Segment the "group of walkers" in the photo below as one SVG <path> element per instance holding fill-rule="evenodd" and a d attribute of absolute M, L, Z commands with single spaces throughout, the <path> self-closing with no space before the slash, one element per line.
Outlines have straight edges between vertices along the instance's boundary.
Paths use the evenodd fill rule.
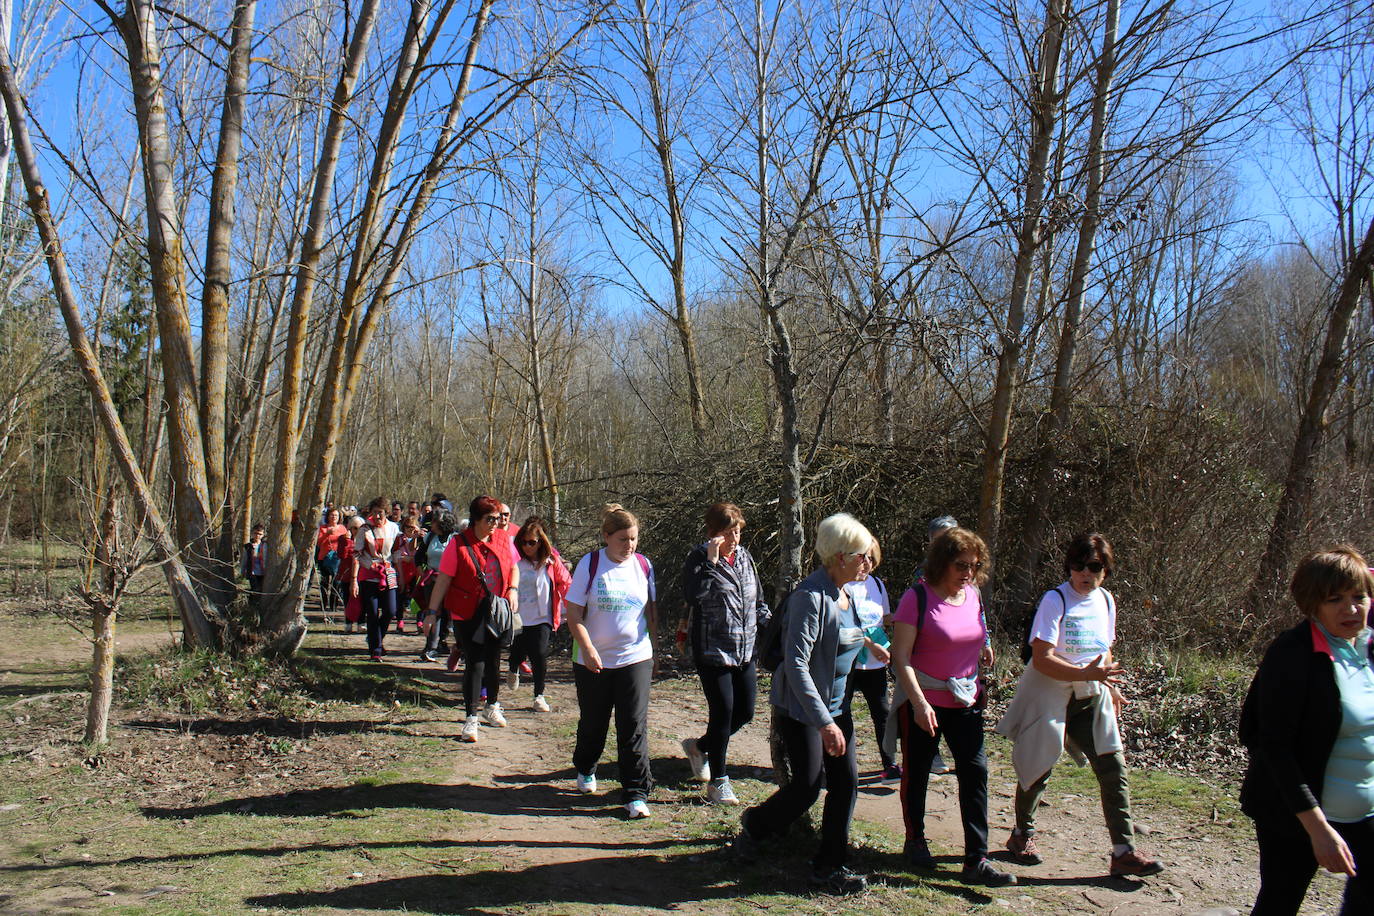
<path fill-rule="evenodd" d="M 740 541 L 745 522 L 739 507 L 721 501 L 705 511 L 706 540 L 687 554 L 681 577 L 688 640 L 708 709 L 703 731 L 680 742 L 689 767 L 715 805 L 739 804 L 728 775 L 730 739 L 754 718 L 759 667 L 772 671 L 768 700 L 787 761 L 786 782 L 744 813 L 733 847 L 746 860 L 783 834 L 825 794 L 810 883 L 835 893 L 866 888 L 866 878 L 848 868 L 849 832 L 859 784 L 854 735 L 853 698 L 863 695 L 875 724 L 884 781 L 899 781 L 905 835 L 902 857 L 911 868 L 933 869 L 925 818 L 929 775 L 946 769 L 938 747 L 943 737 L 952 763 L 963 833 L 963 881 L 993 887 L 1017 883 L 989 859 L 984 673 L 995 661 L 981 590 L 993 562 L 984 540 L 946 515 L 931 522 L 927 556 L 892 612 L 887 585 L 874 572 L 882 561 L 880 543 L 862 523 L 844 512 L 825 518 L 814 533 L 817 568 L 791 590 L 779 609 L 770 609 L 754 559 Z M 381 499 L 345 527 L 332 509 L 322 521 L 318 557 L 328 615 L 344 594 L 360 597 L 371 652 L 378 659 L 400 587 L 391 558 L 401 555 L 417 569 L 407 592 L 424 612 L 425 658 L 431 661 L 450 623 L 465 665 L 463 742 L 478 741 L 482 725 L 505 727 L 499 700 L 502 649 L 509 649 L 507 683 L 517 683 L 521 664 L 532 667 L 536 710 L 548 711 L 544 693 L 550 637 L 566 615 L 573 642 L 573 676 L 580 715 L 572 758 L 579 792 L 597 792 L 597 767 L 614 719 L 622 799 L 628 818 L 650 817 L 651 776 L 647 721 L 657 633 L 655 567 L 638 551 L 639 521 L 619 505 L 605 507 L 600 533 L 604 546 L 582 557 L 570 571 L 540 518 L 530 516 L 511 536 L 509 507 L 486 495 L 472 500 L 466 520 L 456 520 L 449 502 L 439 495 L 398 532 Z M 1240 738 L 1251 753 L 1240 802 L 1256 823 L 1262 886 L 1254 913 L 1295 913 L 1318 866 L 1349 875 L 1343 914 L 1374 912 L 1365 866 L 1374 871 L 1374 648 L 1367 620 L 1374 577 L 1361 555 L 1344 547 L 1309 555 L 1300 563 L 1290 588 L 1304 621 L 1278 638 L 1265 656 L 1243 709 Z M 1116 560 L 1107 538 L 1090 532 L 1073 537 L 1064 550 L 1063 581 L 1041 597 L 1023 648 L 1024 670 L 996 731 L 1012 741 L 1015 822 L 1001 857 L 1028 867 L 1042 863 L 1035 822 L 1053 768 L 1064 751 L 1093 769 L 1111 844 L 1107 857 L 1111 876 L 1157 875 L 1163 866 L 1137 849 L 1119 715 L 1124 705 L 1122 665 L 1113 656 L 1118 608 L 1106 584 Z"/>

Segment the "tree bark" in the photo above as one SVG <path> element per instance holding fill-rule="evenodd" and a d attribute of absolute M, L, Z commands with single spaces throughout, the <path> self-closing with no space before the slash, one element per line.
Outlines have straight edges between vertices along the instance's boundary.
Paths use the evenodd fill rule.
<path fill-rule="evenodd" d="M 95 353 L 82 326 L 75 289 L 70 280 L 58 230 L 48 204 L 49 197 L 38 168 L 38 160 L 28 132 L 24 101 L 16 84 L 7 49 L 0 47 L 0 86 L 14 140 L 15 152 L 27 193 L 28 204 L 38 230 L 58 307 L 64 322 L 75 359 L 129 491 L 140 520 L 154 546 L 183 625 L 186 646 L 220 646 L 224 623 L 215 608 L 203 601 L 194 586 L 176 544 L 152 494 L 115 407 Z"/>
<path fill-rule="evenodd" d="M 1374 268 L 1374 221 L 1372 219 L 1362 242 L 1349 262 L 1332 305 L 1321 355 L 1300 417 L 1283 489 L 1264 551 L 1244 603 L 1245 611 L 1256 614 L 1281 593 L 1283 579 L 1292 562 L 1292 553 L 1305 521 L 1315 481 L 1316 461 L 1327 426 L 1327 410 L 1337 390 L 1346 359 L 1346 348 L 1352 319 Z"/>
<path fill-rule="evenodd" d="M 1033 597 L 1036 572 L 1044 552 L 1049 526 L 1048 507 L 1059 453 L 1057 444 L 1068 425 L 1072 396 L 1072 378 L 1077 339 L 1081 324 L 1085 286 L 1102 217 L 1102 193 L 1105 182 L 1105 145 L 1113 80 L 1117 64 L 1116 47 L 1120 0 L 1107 0 L 1102 51 L 1098 61 L 1091 115 L 1084 204 L 1064 309 L 1050 398 L 1049 412 L 1040 431 L 1040 441 L 1023 538 L 1023 554 L 1013 576 L 1010 591 L 1012 608 L 1028 608 Z"/>
<path fill-rule="evenodd" d="M 100 519 L 96 541 L 96 557 L 101 570 L 99 592 L 88 599 L 92 614 L 92 637 L 93 653 L 84 743 L 99 746 L 107 743 L 109 717 L 113 692 L 114 642 L 118 600 L 119 578 L 115 565 L 119 554 L 118 538 L 119 522 L 115 487 L 112 483 L 105 488 L 106 504 Z"/>
<path fill-rule="evenodd" d="M 1051 143 L 1057 123 L 1060 102 L 1058 80 L 1065 23 L 1062 0 L 1047 0 L 1040 62 L 1031 97 L 1031 129 L 1012 281 L 1004 328 L 1001 333 L 996 378 L 987 431 L 979 509 L 979 530 L 984 539 L 995 545 L 1001 522 L 1007 452 L 1024 340 L 1026 313 L 1035 258 L 1042 241 L 1042 216 Z"/>

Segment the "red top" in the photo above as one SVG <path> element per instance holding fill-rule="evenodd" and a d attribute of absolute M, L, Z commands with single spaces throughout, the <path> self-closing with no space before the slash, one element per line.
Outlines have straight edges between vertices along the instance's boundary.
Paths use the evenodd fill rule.
<path fill-rule="evenodd" d="M 450 540 L 441 558 L 439 572 L 452 578 L 444 599 L 444 606 L 454 620 L 468 620 L 473 616 L 480 601 L 487 593 L 472 559 L 474 550 L 485 570 L 492 593 L 500 597 L 505 597 L 513 576 L 512 547 L 510 534 L 501 529 L 494 530 L 488 543 L 476 540 L 470 528 Z"/>
<path fill-rule="evenodd" d="M 340 539 L 349 540 L 349 533 L 347 527 L 341 524 L 330 526 L 319 526 L 317 537 L 316 560 L 322 559 L 329 550 L 334 550 L 341 555 L 342 551 L 340 544 Z"/>

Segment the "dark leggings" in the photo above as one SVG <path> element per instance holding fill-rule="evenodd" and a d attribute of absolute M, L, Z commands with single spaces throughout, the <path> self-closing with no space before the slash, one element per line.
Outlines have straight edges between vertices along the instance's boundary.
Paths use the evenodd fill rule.
<path fill-rule="evenodd" d="M 479 627 L 486 624 L 474 618 L 467 620 L 455 621 L 458 637 L 462 642 L 465 664 L 463 683 L 466 714 L 469 718 L 477 714 L 480 708 L 480 692 L 482 687 L 486 688 L 486 703 L 497 704 L 501 677 L 500 664 L 501 647 L 499 641 L 489 635 L 480 645 L 473 642 L 473 637 Z"/>
<path fill-rule="evenodd" d="M 708 706 L 708 721 L 704 735 L 698 739 L 698 746 L 708 759 L 712 779 L 726 777 L 726 758 L 730 737 L 751 721 L 754 715 L 757 687 L 755 666 L 752 661 L 744 666 L 716 666 L 698 665 L 698 672 Z"/>
<path fill-rule="evenodd" d="M 372 654 L 379 654 L 383 649 L 383 638 L 395 614 L 396 606 L 396 588 L 382 588 L 379 580 L 361 580 L 358 586 L 363 615 L 366 622 L 368 647 Z"/>
<path fill-rule="evenodd" d="M 536 696 L 543 695 L 545 689 L 548 657 L 552 630 L 550 623 L 525 626 L 513 642 L 509 658 L 509 670 L 513 672 L 517 671 L 521 663 L 529 660 L 533 677 L 533 691 Z"/>
<path fill-rule="evenodd" d="M 1256 820 L 1255 827 L 1259 850 L 1260 888 L 1251 916 L 1292 916 L 1298 912 L 1317 867 L 1309 836 L 1294 815 L 1276 820 Z M 1374 832 L 1374 816 L 1355 823 L 1330 823 L 1348 845 L 1355 863 L 1357 876 L 1347 879 L 1340 916 L 1365 916 L 1374 910 Z"/>
<path fill-rule="evenodd" d="M 852 712 L 853 698 L 856 690 L 862 693 L 866 701 L 872 720 L 882 766 L 885 770 L 894 763 L 894 758 L 884 747 L 886 724 L 890 708 L 890 702 L 888 696 L 888 673 L 886 667 L 875 669 L 852 669 L 847 680 L 844 708 Z"/>
<path fill-rule="evenodd" d="M 854 753 L 852 717 L 846 713 L 835 716 L 834 723 L 845 737 L 845 753 L 838 757 L 825 755 L 819 729 L 791 718 L 779 710 L 775 721 L 791 767 L 789 782 L 760 804 L 746 811 L 742 823 L 749 833 L 760 839 L 779 835 L 813 806 L 824 786 L 826 793 L 822 816 L 820 845 L 812 863 L 820 870 L 844 866 L 848 856 L 850 826 L 857 795 L 857 767 Z"/>

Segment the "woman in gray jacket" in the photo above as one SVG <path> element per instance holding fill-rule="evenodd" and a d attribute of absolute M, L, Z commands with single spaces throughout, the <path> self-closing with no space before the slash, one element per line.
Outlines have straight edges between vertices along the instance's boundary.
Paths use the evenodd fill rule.
<path fill-rule="evenodd" d="M 702 737 L 683 739 L 681 743 L 695 779 L 708 781 L 707 800 L 716 805 L 739 804 L 726 773 L 726 756 L 730 737 L 753 719 L 756 695 L 755 641 L 758 633 L 771 617 L 752 556 L 739 542 L 744 521 L 740 508 L 729 502 L 717 502 L 708 508 L 704 517 L 709 538 L 690 552 L 683 568 L 682 581 L 685 601 L 690 613 L 690 635 L 692 652 L 708 706 L 708 723 Z"/>
<path fill-rule="evenodd" d="M 795 588 L 782 610 L 782 662 L 773 676 L 769 700 L 776 709 L 776 725 L 791 765 L 790 780 L 765 801 L 744 813 L 736 848 L 748 858 L 762 840 L 782 834 L 817 801 L 822 787 L 826 788 L 819 848 L 812 862 L 811 885 L 833 893 L 855 893 L 867 888 L 866 879 L 846 868 L 849 829 L 857 794 L 857 767 L 854 750 L 852 717 L 844 707 L 846 681 L 859 651 L 865 647 L 885 660 L 886 651 L 866 639 L 854 606 L 842 587 L 866 574 L 873 562 L 869 552 L 875 539 L 863 525 L 846 513 L 826 517 L 818 527 L 814 550 L 823 564 Z"/>

